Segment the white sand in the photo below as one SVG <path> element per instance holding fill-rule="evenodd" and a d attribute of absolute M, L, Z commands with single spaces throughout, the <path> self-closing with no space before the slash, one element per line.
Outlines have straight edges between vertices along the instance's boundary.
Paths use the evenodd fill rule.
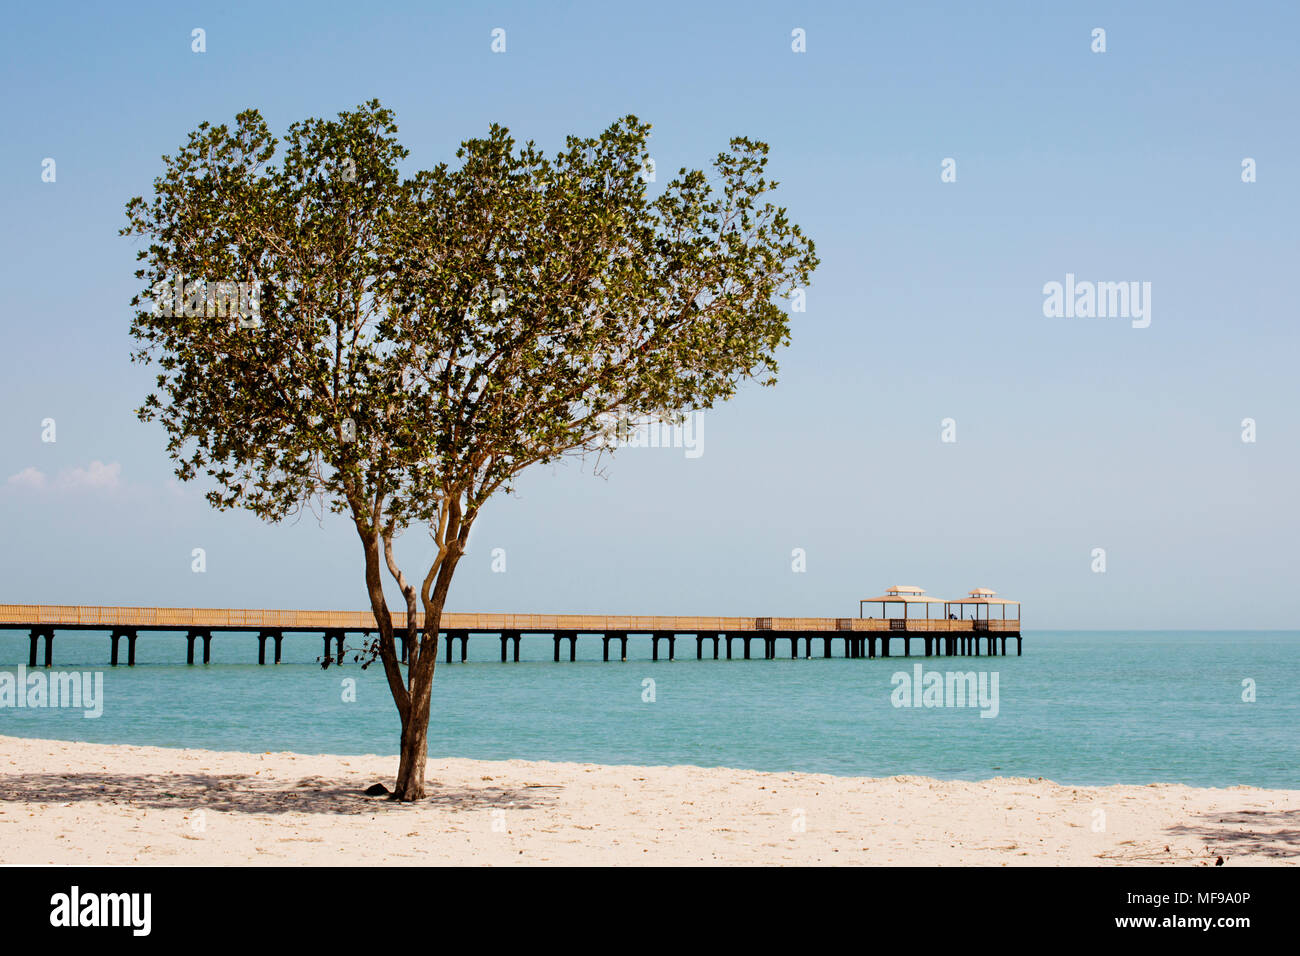
<path fill-rule="evenodd" d="M 404 806 L 358 792 L 376 781 L 391 786 L 397 758 L 230 753 L 0 737 L 0 863 L 132 864 L 826 864 L 1015 865 L 1212 864 L 1222 855 L 1226 865 L 1293 864 L 1300 860 L 1300 790 L 1205 789 L 1176 785 L 1072 787 L 1041 780 L 1001 778 L 980 782 L 951 782 L 919 777 L 876 779 L 688 767 L 631 767 L 519 761 L 431 760 L 429 801 Z"/>

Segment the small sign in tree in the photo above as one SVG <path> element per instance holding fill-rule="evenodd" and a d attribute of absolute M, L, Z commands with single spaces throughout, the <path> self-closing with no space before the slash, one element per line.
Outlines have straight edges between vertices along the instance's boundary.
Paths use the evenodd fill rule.
<path fill-rule="evenodd" d="M 493 493 L 505 492 L 528 465 L 609 448 L 611 422 L 680 415 L 731 397 L 743 380 L 775 381 L 775 350 L 790 339 L 783 299 L 807 284 L 817 262 L 812 241 L 765 197 L 777 184 L 764 178 L 767 145 L 738 137 L 715 161 L 712 174 L 684 169 L 652 199 L 648 193 L 648 125 L 629 115 L 594 138 L 573 138 L 552 158 L 494 125 L 485 138 L 463 142 L 456 160 L 404 178 L 397 167 L 406 156 L 391 112 L 374 100 L 333 120 L 311 119 L 291 125 L 281 151 L 258 110 L 240 112 L 233 127 L 201 124 L 175 156 L 165 156 L 150 199 L 132 198 L 123 235 L 147 237 L 136 275 L 148 285 L 133 301 L 134 360 L 156 365 L 156 389 L 138 410 L 141 420 L 161 423 L 181 481 L 207 475 L 215 485 L 206 496 L 216 509 L 244 508 L 274 523 L 316 502 L 349 518 L 361 541 L 367 592 L 379 635 L 373 644 L 401 719 L 401 745 L 395 797 L 409 801 L 424 797 L 427 739 L 441 615 L 472 526 Z M 395 557 L 393 540 L 412 525 L 427 527 L 433 540 L 430 562 L 409 578 Z M 401 589 L 409 663 L 399 660 L 383 574 Z"/>

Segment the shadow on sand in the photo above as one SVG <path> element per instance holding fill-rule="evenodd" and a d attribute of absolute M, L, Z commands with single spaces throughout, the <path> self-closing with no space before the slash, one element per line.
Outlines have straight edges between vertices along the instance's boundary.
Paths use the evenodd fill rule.
<path fill-rule="evenodd" d="M 117 774 L 100 772 L 67 774 L 35 773 L 0 775 L 0 803 L 68 804 L 77 802 L 119 804 L 170 810 L 201 810 L 259 814 L 289 813 L 373 814 L 381 810 L 433 805 L 459 811 L 509 805 L 514 809 L 530 809 L 552 791 L 532 788 L 516 789 L 490 786 L 449 788 L 430 778 L 427 788 L 428 799 L 417 805 L 395 803 L 385 797 L 368 797 L 353 783 L 308 776 L 291 785 L 246 774 Z"/>
<path fill-rule="evenodd" d="M 1167 831 L 1171 836 L 1198 838 L 1208 850 L 1224 856 L 1248 856 L 1278 859 L 1300 858 L 1300 811 L 1245 810 L 1236 812 L 1205 814 L 1189 824 L 1172 827 Z"/>

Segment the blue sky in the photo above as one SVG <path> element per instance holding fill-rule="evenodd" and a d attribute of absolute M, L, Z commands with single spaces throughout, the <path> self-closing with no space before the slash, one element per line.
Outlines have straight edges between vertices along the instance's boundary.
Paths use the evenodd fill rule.
<path fill-rule="evenodd" d="M 212 513 L 197 486 L 174 486 L 160 430 L 133 417 L 151 375 L 128 361 L 135 244 L 117 236 L 127 198 L 146 192 L 161 163 L 195 125 L 257 106 L 277 133 L 304 116 L 334 114 L 375 96 L 396 112 L 412 170 L 450 159 L 458 143 L 497 122 L 551 150 L 631 112 L 654 124 L 650 150 L 661 172 L 707 164 L 733 134 L 768 141 L 781 200 L 816 242 L 822 260 L 774 389 L 749 388 L 705 418 L 701 457 L 666 448 L 623 449 L 604 479 L 577 465 L 538 469 L 482 517 L 451 593 L 451 609 L 843 616 L 888 584 L 918 584 L 943 597 L 984 585 L 1024 601 L 1027 627 L 1296 627 L 1295 551 L 1300 540 L 1296 294 L 1300 158 L 1294 103 L 1300 86 L 1300 18 L 1293 4 L 666 4 L 605 4 L 247 4 L 23 5 L 6 13 L 0 188 L 6 220 L 0 251 L 6 286 L 0 441 L 0 521 L 5 531 L 0 602 L 365 608 L 356 534 L 334 521 L 265 527 L 249 515 Z M 1070 273 L 1082 280 L 1151 282 L 1151 326 L 1137 330 L 1121 318 L 1045 318 L 1042 287 Z M 401 549 L 412 568 L 426 555 L 415 532 Z M 940 182 L 941 161 L 956 159 L 957 182 Z M 1257 182 L 1241 182 L 1243 158 L 1257 161 Z M 492 572 L 492 548 L 506 549 L 506 573 Z M 506 29 L 506 53 L 490 52 L 495 27 Z M 206 30 L 206 53 L 191 52 L 193 28 Z M 791 51 L 792 29 L 806 30 L 807 52 Z M 206 573 L 191 572 L 194 547 L 207 552 Z M 43 419 L 56 420 L 57 442 L 41 442 Z M 1106 53 L 1091 52 L 1095 27 L 1106 29 Z M 943 419 L 956 420 L 956 442 L 940 441 Z M 1242 442 L 1242 419 L 1256 420 L 1257 441 Z M 807 571 L 792 572 L 792 549 L 805 549 Z M 1093 572 L 1093 548 L 1106 549 L 1106 573 Z M 45 157 L 56 160 L 56 182 L 41 182 Z"/>

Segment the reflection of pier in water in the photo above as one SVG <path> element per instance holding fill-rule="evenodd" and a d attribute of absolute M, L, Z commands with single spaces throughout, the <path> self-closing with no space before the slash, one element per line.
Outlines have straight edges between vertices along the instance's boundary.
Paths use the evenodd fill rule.
<path fill-rule="evenodd" d="M 889 657 L 896 647 L 910 657 L 915 639 L 925 656 L 1007 655 L 1008 639 L 1014 639 L 1017 656 L 1022 652 L 1019 603 L 994 597 L 994 592 L 976 588 L 967 598 L 949 601 L 925 597 L 921 588 L 898 587 L 862 602 L 858 618 L 646 616 L 543 614 L 443 613 L 440 628 L 445 661 L 468 660 L 469 637 L 500 640 L 500 661 L 518 660 L 523 636 L 551 636 L 556 662 L 565 643 L 568 660 L 575 661 L 578 636 L 601 638 L 604 660 L 610 660 L 610 643 L 617 642 L 617 659 L 626 660 L 629 636 L 650 636 L 653 660 L 659 660 L 662 646 L 669 661 L 676 658 L 676 639 L 695 637 L 696 659 L 705 659 L 707 645 L 716 661 L 725 646 L 725 659 L 733 659 L 733 646 L 738 642 L 744 659 L 751 659 L 756 641 L 763 659 L 776 659 L 787 646 L 791 659 L 814 656 L 814 646 L 826 657 L 864 658 Z M 273 661 L 280 664 L 283 637 L 291 632 L 323 635 L 325 657 L 343 661 L 345 634 L 373 635 L 378 629 L 372 612 L 35 605 L 0 605 L 0 630 L 29 631 L 29 666 L 38 666 L 38 646 L 43 642 L 42 664 L 52 666 L 55 631 L 108 631 L 111 665 L 118 665 L 120 645 L 125 638 L 128 665 L 134 665 L 137 637 L 143 631 L 185 631 L 188 664 L 195 664 L 195 644 L 201 641 L 203 663 L 209 663 L 212 637 L 220 633 L 251 633 L 257 636 L 259 665 L 267 663 L 267 643 L 272 643 Z M 407 659 L 405 612 L 393 612 L 393 626 L 403 662 Z M 865 616 L 865 605 L 881 604 L 880 618 Z M 930 608 L 944 606 L 943 617 L 929 617 Z M 910 613 L 911 608 L 925 608 L 924 618 Z M 1004 616 L 1014 605 L 1016 618 Z M 994 607 L 1002 613 L 997 617 L 989 616 Z"/>

